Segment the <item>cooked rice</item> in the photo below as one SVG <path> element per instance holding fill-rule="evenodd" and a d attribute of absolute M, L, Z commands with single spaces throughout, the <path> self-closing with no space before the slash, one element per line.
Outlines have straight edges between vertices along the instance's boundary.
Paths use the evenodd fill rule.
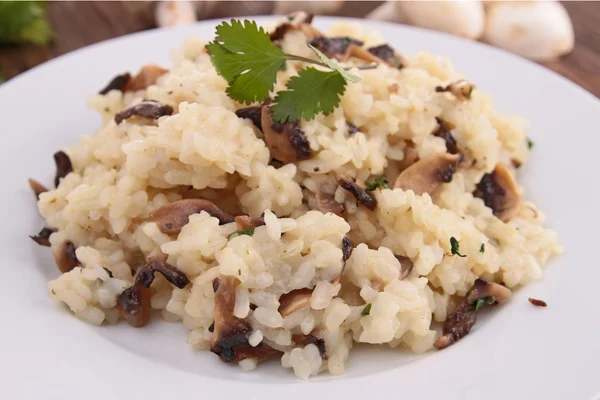
<path fill-rule="evenodd" d="M 526 120 L 496 112 L 490 96 L 475 90 L 469 102 L 435 93 L 435 88 L 463 78 L 448 59 L 425 53 L 406 58 L 406 66 L 400 70 L 382 64 L 371 70 L 351 70 L 362 78 L 360 83 L 349 84 L 340 105 L 331 115 L 300 122 L 313 150 L 313 159 L 278 167 L 271 165 L 267 147 L 250 121 L 236 117 L 235 110 L 243 107 L 226 96 L 227 82 L 216 73 L 200 39 L 192 38 L 172 54 L 174 67 L 146 90 L 124 94 L 117 90 L 89 97 L 89 105 L 104 117 L 103 126 L 92 136 L 82 136 L 81 143 L 65 149 L 75 170 L 63 179 L 57 189 L 41 194 L 38 207 L 48 226 L 59 230 L 49 238 L 54 252 L 67 239 L 76 245 L 80 266 L 48 283 L 51 298 L 66 304 L 77 317 L 93 324 L 118 323 L 117 296 L 133 283 L 134 275 L 149 257 L 165 254 L 167 262 L 186 275 L 192 283 L 183 289 L 176 288 L 158 275 L 152 285 L 151 307 L 167 321 L 181 321 L 190 332 L 186 341 L 196 349 L 209 349 L 214 318 L 214 278 L 231 275 L 238 279 L 233 315 L 251 322 L 250 346 L 264 343 L 283 352 L 281 363 L 303 379 L 323 371 L 341 375 L 354 342 L 403 346 L 420 353 L 431 349 L 436 336 L 431 320 L 444 321 L 455 306 L 454 296 L 464 296 L 478 276 L 513 288 L 541 278 L 543 264 L 562 250 L 553 231 L 544 228 L 545 215 L 530 202 L 525 202 L 517 215 L 504 223 L 472 192 L 483 175 L 492 171 L 496 164 L 527 161 Z M 431 134 L 437 126 L 436 116 L 453 124 L 454 139 L 477 163 L 455 173 L 451 182 L 442 185 L 432 196 L 388 189 L 372 191 L 379 204 L 374 213 L 359 205 L 351 194 L 337 186 L 337 173 L 363 181 L 382 175 L 394 182 L 409 139 L 421 158 L 447 152 L 444 140 Z M 264 216 L 265 225 L 255 228 L 254 234 L 227 238 L 238 229 L 234 223 L 223 225 L 204 211 L 191 217 L 178 235 L 163 234 L 156 223 L 147 221 L 153 210 L 183 197 L 181 188 L 190 188 L 235 215 Z M 115 125 L 115 113 L 147 97 L 174 107 L 174 113 L 155 122 L 134 118 Z M 280 295 L 302 288 L 314 288 L 309 306 L 284 317 L 278 312 Z M 353 36 L 371 46 L 384 43 L 383 39 L 355 24 L 337 23 L 328 34 Z M 347 219 L 315 210 L 317 189 L 345 204 Z M 285 51 L 310 57 L 302 32 L 289 32 L 282 44 Z M 323 359 L 316 344 L 295 345 L 291 335 L 299 333 L 317 335 L 325 341 L 327 357 Z M 287 62 L 287 70 L 279 72 L 276 91 L 303 66 L 300 62 Z M 407 279 L 399 280 L 400 264 L 395 255 L 408 256 L 415 264 Z M 355 247 L 343 270 L 341 242 L 346 235 Z M 457 238 L 464 258 L 451 254 L 450 237 Z M 247 359 L 239 363 L 244 370 L 255 369 L 257 360 Z M 349 137 L 347 120 L 360 129 Z M 366 304 L 371 304 L 370 314 L 362 315 Z M 334 281 L 343 272 L 341 282 Z"/>

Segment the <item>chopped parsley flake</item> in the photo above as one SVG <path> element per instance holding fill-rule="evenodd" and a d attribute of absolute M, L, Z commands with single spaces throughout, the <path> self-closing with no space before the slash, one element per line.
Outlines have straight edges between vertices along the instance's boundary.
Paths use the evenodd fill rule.
<path fill-rule="evenodd" d="M 460 254 L 459 246 L 459 242 L 453 237 L 451 237 L 450 240 L 451 248 L 451 252 L 453 255 L 457 255 L 460 257 L 466 257 L 466 255 L 464 255 Z"/>
<path fill-rule="evenodd" d="M 485 245 L 486 244 L 482 243 L 479 251 L 481 252 L 479 253 L 483 253 L 481 254 L 485 253 Z"/>
<path fill-rule="evenodd" d="M 534 146 L 534 142 L 531 139 L 527 138 L 527 143 L 529 151 L 530 150 L 532 150 Z"/>
<path fill-rule="evenodd" d="M 387 189 L 389 188 L 387 179 L 383 177 L 378 177 L 376 178 L 375 178 L 374 182 L 366 185 L 366 190 L 369 191 L 373 191 L 377 189 L 378 188 Z"/>
<path fill-rule="evenodd" d="M 372 304 L 367 304 L 364 308 L 361 313 L 362 316 L 366 316 L 369 315 L 372 307 Z"/>
<path fill-rule="evenodd" d="M 492 296 L 488 296 L 480 299 L 478 299 L 473 303 L 473 307 L 474 311 L 478 311 L 480 309 L 486 304 L 492 304 L 495 300 L 496 299 Z"/>
<path fill-rule="evenodd" d="M 251 227 L 253 228 L 249 228 L 239 231 L 233 232 L 233 233 L 229 235 L 228 239 L 230 240 L 238 236 L 245 235 L 252 236 L 254 232 L 255 228 Z"/>

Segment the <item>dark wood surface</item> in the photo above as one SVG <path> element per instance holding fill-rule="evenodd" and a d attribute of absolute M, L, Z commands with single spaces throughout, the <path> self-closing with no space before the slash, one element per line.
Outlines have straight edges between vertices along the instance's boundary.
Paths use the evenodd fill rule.
<path fill-rule="evenodd" d="M 43 47 L 30 45 L 5 47 L 0 48 L 0 65 L 6 78 L 11 78 L 26 70 L 55 57 L 90 44 L 154 27 L 152 8 L 147 2 L 52 2 L 47 9 L 48 16 L 57 37 L 52 45 Z M 575 30 L 576 44 L 573 52 L 561 59 L 544 65 L 568 78 L 594 94 L 600 97 L 600 2 L 585 1 L 581 2 L 570 1 L 564 3 L 572 19 Z M 257 9 L 262 8 L 264 14 L 270 14 L 274 4 L 266 2 L 221 2 L 206 18 L 214 18 L 255 14 Z M 336 15 L 362 17 L 383 2 L 347 2 Z"/>

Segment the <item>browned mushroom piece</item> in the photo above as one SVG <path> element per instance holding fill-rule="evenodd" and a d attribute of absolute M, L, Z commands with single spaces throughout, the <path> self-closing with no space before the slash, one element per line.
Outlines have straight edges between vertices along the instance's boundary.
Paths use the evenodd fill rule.
<path fill-rule="evenodd" d="M 235 112 L 238 117 L 248 119 L 262 132 L 261 114 L 262 110 L 262 106 L 251 106 L 245 108 L 239 109 Z"/>
<path fill-rule="evenodd" d="M 400 188 L 404 190 L 412 190 L 419 195 L 426 193 L 432 194 L 442 183 L 447 183 L 451 181 L 460 159 L 459 154 L 451 154 L 445 153 L 432 156 L 418 161 L 406 168 L 397 178 L 393 188 Z"/>
<path fill-rule="evenodd" d="M 529 303 L 537 307 L 547 307 L 547 303 L 545 301 L 538 299 L 532 298 L 528 298 Z"/>
<path fill-rule="evenodd" d="M 102 89 L 97 93 L 101 95 L 106 95 L 112 90 L 118 90 L 124 92 L 131 79 L 131 74 L 127 72 L 116 76 Z"/>
<path fill-rule="evenodd" d="M 366 56 L 359 51 L 364 42 L 347 37 L 316 37 L 310 40 L 309 39 L 309 44 L 318 49 L 329 58 L 335 58 L 341 61 L 346 61 L 349 57 L 359 55 L 359 59 Z M 365 53 L 369 54 L 373 58 L 373 56 L 365 50 Z"/>
<path fill-rule="evenodd" d="M 145 266 L 138 271 L 133 285 L 122 292 L 118 297 L 118 307 L 123 318 L 133 327 L 142 327 L 147 324 L 151 316 L 151 291 L 150 287 L 154 279 L 155 273 L 159 272 L 165 277 L 167 281 L 179 288 L 182 289 L 190 282 L 187 276 L 172 266 L 163 261 L 156 259 L 152 259 Z"/>
<path fill-rule="evenodd" d="M 169 72 L 169 70 L 157 65 L 149 64 L 142 67 L 135 77 L 130 80 L 125 87 L 125 91 L 133 91 L 144 90 L 149 86 L 155 84 L 158 78 L 163 75 Z"/>
<path fill-rule="evenodd" d="M 279 301 L 280 305 L 278 309 L 279 312 L 283 318 L 287 317 L 295 312 L 310 307 L 310 300 L 314 289 L 303 288 L 294 290 L 280 296 Z"/>
<path fill-rule="evenodd" d="M 408 277 L 412 270 L 414 266 L 414 265 L 413 261 L 409 258 L 405 256 L 397 255 L 395 255 L 396 259 L 400 262 L 401 268 L 399 278 L 399 280 L 402 280 Z"/>
<path fill-rule="evenodd" d="M 277 159 L 285 164 L 312 158 L 312 150 L 310 147 L 310 143 L 297 122 L 278 123 L 273 120 L 273 116 L 269 106 L 263 106 L 261 113 L 261 123 L 266 144 L 269 149 L 271 157 Z"/>
<path fill-rule="evenodd" d="M 434 346 L 439 349 L 446 348 L 468 334 L 477 320 L 476 313 L 479 307 L 477 303 L 482 300 L 484 303 L 495 302 L 504 302 L 510 297 L 512 292 L 507 288 L 499 284 L 488 282 L 482 279 L 477 279 L 472 287 L 467 293 L 465 297 L 454 312 L 449 315 L 443 326 L 443 334 L 435 340 Z"/>
<path fill-rule="evenodd" d="M 221 225 L 235 221 L 234 217 L 222 210 L 209 200 L 208 199 L 184 199 L 173 202 L 159 208 L 151 213 L 149 220 L 157 223 L 161 232 L 168 234 L 178 234 L 183 226 L 187 224 L 191 215 L 204 211 L 219 220 L 219 224 Z"/>
<path fill-rule="evenodd" d="M 458 146 L 456 141 L 451 132 L 452 128 L 451 124 L 448 123 L 440 118 L 436 118 L 438 123 L 438 127 L 433 133 L 433 135 L 441 138 L 445 141 L 446 147 L 447 152 L 451 154 L 458 154 L 459 152 Z"/>
<path fill-rule="evenodd" d="M 288 15 L 285 21 L 277 26 L 274 31 L 270 33 L 270 39 L 275 42 L 283 39 L 286 33 L 295 30 L 301 30 L 305 35 L 308 38 L 323 36 L 322 33 L 311 25 L 312 20 L 314 16 L 313 14 L 302 11 L 297 11 Z"/>
<path fill-rule="evenodd" d="M 50 247 L 51 245 L 49 239 L 50 235 L 56 231 L 55 229 L 44 227 L 37 235 L 33 236 L 28 236 L 39 245 L 41 246 Z"/>
<path fill-rule="evenodd" d="M 80 263 L 76 256 L 75 247 L 72 242 L 67 240 L 60 245 L 53 253 L 55 260 L 57 266 L 61 273 L 65 273 L 70 271 L 77 266 L 81 264 Z"/>
<path fill-rule="evenodd" d="M 116 114 L 114 118 L 116 124 L 120 124 L 121 122 L 134 116 L 144 117 L 146 118 L 157 119 L 163 116 L 172 115 L 173 111 L 172 107 L 168 105 L 164 105 L 156 100 L 143 100 L 143 101 L 128 108 Z"/>
<path fill-rule="evenodd" d="M 344 263 L 351 257 L 353 250 L 352 242 L 346 237 L 344 237 L 342 241 L 342 252 L 343 256 L 342 260 Z"/>
<path fill-rule="evenodd" d="M 54 159 L 56 166 L 56 173 L 54 181 L 55 188 L 59 186 L 60 180 L 69 174 L 73 169 L 71 161 L 68 155 L 63 151 L 59 151 L 54 154 Z"/>
<path fill-rule="evenodd" d="M 37 199 L 39 199 L 40 194 L 48 191 L 48 189 L 43 185 L 37 181 L 29 177 L 28 182 L 30 187 L 34 193 Z"/>
<path fill-rule="evenodd" d="M 459 80 L 454 82 L 453 82 L 444 87 L 438 86 L 435 88 L 436 92 L 448 92 L 454 95 L 457 99 L 462 100 L 468 100 L 471 98 L 473 91 L 477 88 L 474 84 L 469 82 L 465 80 Z"/>
<path fill-rule="evenodd" d="M 248 358 L 252 358 L 258 360 L 263 360 L 275 355 L 280 355 L 280 352 L 261 342 L 256 348 L 249 345 L 248 340 L 252 330 L 249 322 L 234 316 L 233 313 L 235 302 L 235 277 L 225 276 L 212 285 L 215 292 L 214 326 L 211 341 L 210 351 L 216 354 L 225 362 L 240 361 Z"/>
<path fill-rule="evenodd" d="M 251 217 L 247 215 L 241 215 L 235 217 L 235 221 L 239 230 L 244 230 L 249 228 L 253 228 L 265 225 L 264 216 L 258 217 Z"/>
<path fill-rule="evenodd" d="M 373 195 L 372 195 L 364 189 L 360 187 L 357 183 L 352 180 L 342 177 L 338 182 L 339 186 L 345 190 L 351 193 L 356 199 L 358 203 L 368 208 L 369 210 L 374 211 L 377 205 L 377 201 Z"/>
<path fill-rule="evenodd" d="M 396 53 L 394 49 L 387 44 L 377 46 L 373 47 L 367 49 L 367 51 L 393 68 L 402 69 L 404 64 L 400 55 Z"/>
<path fill-rule="evenodd" d="M 500 219 L 505 222 L 509 220 L 518 213 L 521 205 L 521 195 L 516 181 L 510 170 L 502 164 L 497 164 L 494 170 L 491 174 L 485 174 L 477 185 L 473 195 L 482 199 L 487 207 L 491 208 L 494 214 Z"/>
<path fill-rule="evenodd" d="M 316 190 L 315 196 L 317 201 L 317 209 L 322 212 L 326 213 L 330 212 L 339 216 L 342 216 L 346 209 L 344 205 L 339 203 L 335 201 L 334 195 L 326 193 L 320 190 Z"/>
<path fill-rule="evenodd" d="M 292 341 L 295 346 L 305 346 L 310 344 L 314 344 L 317 347 L 322 358 L 327 359 L 325 340 L 314 335 L 310 334 L 306 335 L 302 334 L 292 334 Z"/>
<path fill-rule="evenodd" d="M 415 145 L 412 141 L 408 141 L 406 146 L 404 150 L 404 158 L 398 162 L 397 166 L 399 171 L 401 172 L 408 168 L 419 160 L 418 152 L 415 147 Z"/>

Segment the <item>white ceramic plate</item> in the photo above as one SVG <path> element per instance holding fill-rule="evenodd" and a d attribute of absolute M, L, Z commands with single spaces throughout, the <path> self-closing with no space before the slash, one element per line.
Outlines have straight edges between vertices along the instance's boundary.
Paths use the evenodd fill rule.
<path fill-rule="evenodd" d="M 186 332 L 182 325 L 156 321 L 144 329 L 131 329 L 126 323 L 108 327 L 88 326 L 49 299 L 44 281 L 59 275 L 48 250 L 36 245 L 26 237 L 38 231 L 42 224 L 25 178 L 34 176 L 49 184 L 54 171 L 52 153 L 100 127 L 99 117 L 86 108 L 86 97 L 100 89 L 114 75 L 150 62 L 169 65 L 168 52 L 191 34 L 212 38 L 216 21 L 206 21 L 190 27 L 143 32 L 94 45 L 53 60 L 0 86 L 2 149 L 0 160 L 4 187 L 1 211 L 4 224 L 0 245 L 3 261 L 0 288 L 4 316 L 0 331 L 0 351 L 2 363 L 3 398 L 53 399 L 182 398 L 267 398 L 272 399 L 373 398 L 377 396 L 404 399 L 590 399 L 599 393 L 600 316 L 597 310 L 600 270 L 596 256 L 599 216 L 597 173 L 600 101 L 571 82 L 539 66 L 491 47 L 438 33 L 380 22 L 364 22 L 369 29 L 379 30 L 400 53 L 413 54 L 423 49 L 453 58 L 456 67 L 477 84 L 481 91 L 494 93 L 498 109 L 526 116 L 533 123 L 529 134 L 535 143 L 531 160 L 520 172 L 527 194 L 549 215 L 549 225 L 557 231 L 567 253 L 548 264 L 542 280 L 518 290 L 509 303 L 484 317 L 466 338 L 445 350 L 417 356 L 383 347 L 357 350 L 350 359 L 345 377 L 323 375 L 306 382 L 297 380 L 277 363 L 264 365 L 249 374 L 221 363 L 211 352 L 195 352 L 185 342 Z M 544 309 L 530 306 L 527 297 L 544 299 L 550 305 Z M 317 17 L 316 26 L 324 28 L 336 19 Z"/>

